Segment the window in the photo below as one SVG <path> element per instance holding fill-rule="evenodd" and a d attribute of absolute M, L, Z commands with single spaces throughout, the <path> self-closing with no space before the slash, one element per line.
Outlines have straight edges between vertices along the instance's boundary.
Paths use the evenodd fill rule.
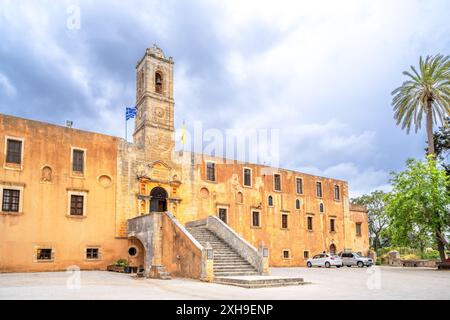
<path fill-rule="evenodd" d="M 253 211 L 252 214 L 252 227 L 260 227 L 260 212 L 256 211 Z"/>
<path fill-rule="evenodd" d="M 21 140 L 7 139 L 6 161 L 8 163 L 21 164 L 22 160 L 22 142 Z"/>
<path fill-rule="evenodd" d="M 52 260 L 52 249 L 48 248 L 41 248 L 37 250 L 37 260 Z"/>
<path fill-rule="evenodd" d="M 324 204 L 322 203 L 319 204 L 319 209 L 320 213 L 323 213 L 324 211 Z"/>
<path fill-rule="evenodd" d="M 268 196 L 268 206 L 273 206 L 273 197 L 272 196 Z"/>
<path fill-rule="evenodd" d="M 158 72 L 156 72 L 155 75 L 155 91 L 158 93 L 162 93 L 162 75 Z"/>
<path fill-rule="evenodd" d="M 290 251 L 288 250 L 283 250 L 283 259 L 289 259 L 290 257 Z"/>
<path fill-rule="evenodd" d="M 287 229 L 288 227 L 288 215 L 286 214 L 282 214 L 281 218 L 283 219 L 281 219 L 282 225 L 282 229 Z"/>
<path fill-rule="evenodd" d="M 72 168 L 73 172 L 79 173 L 83 173 L 84 171 L 84 151 L 82 150 L 77 149 L 73 149 L 73 153 L 72 158 L 73 156 L 72 163 Z"/>
<path fill-rule="evenodd" d="M 252 173 L 250 168 L 244 168 L 243 171 L 244 180 L 243 182 L 244 186 L 252 187 Z"/>
<path fill-rule="evenodd" d="M 223 208 L 219 208 L 219 213 L 218 211 L 219 219 L 220 219 L 225 223 L 227 223 L 227 209 Z"/>
<path fill-rule="evenodd" d="M 312 231 L 313 229 L 313 217 L 307 217 L 307 227 L 309 231 Z"/>
<path fill-rule="evenodd" d="M 295 203 L 296 209 L 300 209 L 300 200 L 298 199 L 296 199 L 296 205 Z"/>
<path fill-rule="evenodd" d="M 87 248 L 86 251 L 86 259 L 99 259 L 99 249 L 97 248 Z"/>
<path fill-rule="evenodd" d="M 281 178 L 280 174 L 274 174 L 274 190 L 277 191 L 281 191 Z"/>
<path fill-rule="evenodd" d="M 296 193 L 299 194 L 303 194 L 303 190 L 302 179 L 300 178 L 296 178 Z"/>
<path fill-rule="evenodd" d="M 238 203 L 242 204 L 243 202 L 243 196 L 242 192 L 238 192 L 236 198 L 237 203 Z"/>
<path fill-rule="evenodd" d="M 215 163 L 211 162 L 207 162 L 206 164 L 206 168 L 207 180 L 212 181 L 216 181 L 215 172 Z"/>
<path fill-rule="evenodd" d="M 138 252 L 136 247 L 132 246 L 130 248 L 129 246 L 128 252 L 129 256 L 133 257 L 137 255 L 137 251 Z"/>
<path fill-rule="evenodd" d="M 308 259 L 309 257 L 309 251 L 304 251 L 304 259 Z"/>
<path fill-rule="evenodd" d="M 360 236 L 362 235 L 361 230 L 361 223 L 356 223 L 356 236 Z"/>
<path fill-rule="evenodd" d="M 340 189 L 339 185 L 335 185 L 334 188 L 334 199 L 336 200 L 340 200 Z"/>
<path fill-rule="evenodd" d="M 83 215 L 84 203 L 84 196 L 80 195 L 71 195 L 70 214 L 71 215 L 81 216 Z"/>
<path fill-rule="evenodd" d="M 316 196 L 318 197 L 322 197 L 322 183 L 320 182 L 316 182 Z"/>
<path fill-rule="evenodd" d="M 19 190 L 7 189 L 3 189 L 2 210 L 2 211 L 7 212 L 19 212 L 19 208 L 20 192 Z"/>
<path fill-rule="evenodd" d="M 330 232 L 335 232 L 335 219 L 330 219 Z"/>

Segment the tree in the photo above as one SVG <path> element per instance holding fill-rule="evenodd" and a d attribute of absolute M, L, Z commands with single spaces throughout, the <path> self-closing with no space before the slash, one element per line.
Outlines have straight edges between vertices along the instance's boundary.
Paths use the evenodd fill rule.
<path fill-rule="evenodd" d="M 439 130 L 434 133 L 434 141 L 436 157 L 447 172 L 448 175 L 450 175 L 450 164 L 448 161 L 448 157 L 450 153 L 450 118 L 447 118 L 445 124 L 439 128 Z"/>
<path fill-rule="evenodd" d="M 392 173 L 393 177 L 391 181 L 393 186 L 393 190 L 387 198 L 386 207 L 386 211 L 391 220 L 391 223 L 389 228 L 393 243 L 399 245 L 405 245 L 420 246 L 432 240 L 439 250 L 441 261 L 445 260 L 445 248 L 448 244 L 445 234 L 447 234 L 450 228 L 450 196 L 448 192 L 450 185 L 450 180 L 445 171 L 437 167 L 434 156 L 428 156 L 427 161 L 419 161 L 411 159 L 407 161 L 407 167 L 405 171 L 398 173 Z"/>
<path fill-rule="evenodd" d="M 450 56 L 438 55 L 432 56 L 427 56 L 424 61 L 420 56 L 419 63 L 419 70 L 417 71 L 415 67 L 411 66 L 411 71 L 404 71 L 403 74 L 409 78 L 406 81 L 392 92 L 393 97 L 392 104 L 394 111 L 394 117 L 399 124 L 409 133 L 412 125 L 414 125 L 416 134 L 421 127 L 423 114 L 426 118 L 426 125 L 428 144 L 428 154 L 435 154 L 433 131 L 433 124 L 438 122 L 442 123 L 444 118 L 450 115 Z"/>
<path fill-rule="evenodd" d="M 351 199 L 352 204 L 362 205 L 366 207 L 368 211 L 369 234 L 370 240 L 371 245 L 375 251 L 384 246 L 390 241 L 385 231 L 389 225 L 390 221 L 389 217 L 386 213 L 385 207 L 385 203 L 386 193 L 382 191 L 375 191 L 367 195 L 363 195 L 359 197 Z"/>

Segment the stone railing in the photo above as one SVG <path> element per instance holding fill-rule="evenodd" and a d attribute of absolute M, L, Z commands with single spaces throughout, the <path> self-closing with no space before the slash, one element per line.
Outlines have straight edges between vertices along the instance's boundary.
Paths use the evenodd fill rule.
<path fill-rule="evenodd" d="M 258 250 L 220 219 L 214 216 L 209 216 L 206 220 L 206 227 L 223 240 L 235 250 L 253 266 L 257 269 L 260 274 L 268 274 L 269 270 L 268 265 L 268 257 L 269 253 L 267 247 L 262 247 Z M 202 220 L 193 222 L 194 223 L 199 223 L 201 226 Z M 204 221 L 203 225 L 205 225 Z"/>
<path fill-rule="evenodd" d="M 213 259 L 208 257 L 208 248 L 203 247 L 185 228 L 182 224 L 181 225 L 170 212 L 165 212 L 163 219 L 163 239 L 162 243 L 163 249 L 163 264 L 171 274 L 181 277 L 195 278 L 210 282 L 213 278 Z"/>

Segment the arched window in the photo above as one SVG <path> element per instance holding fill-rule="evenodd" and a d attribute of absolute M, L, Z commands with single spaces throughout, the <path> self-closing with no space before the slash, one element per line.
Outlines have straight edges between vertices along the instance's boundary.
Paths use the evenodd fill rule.
<path fill-rule="evenodd" d="M 300 209 L 300 200 L 298 199 L 296 199 L 296 206 L 295 204 L 296 208 L 296 209 Z"/>
<path fill-rule="evenodd" d="M 162 76 L 159 72 L 156 72 L 155 75 L 155 91 L 158 93 L 162 93 L 162 85 L 163 81 Z"/>
<path fill-rule="evenodd" d="M 237 203 L 241 203 L 242 205 L 243 201 L 243 196 L 242 192 L 238 192 L 237 195 Z"/>
<path fill-rule="evenodd" d="M 325 212 L 324 211 L 324 207 L 323 203 L 320 203 L 319 208 L 321 213 Z"/>
<path fill-rule="evenodd" d="M 272 196 L 268 196 L 268 206 L 273 206 L 273 197 Z"/>

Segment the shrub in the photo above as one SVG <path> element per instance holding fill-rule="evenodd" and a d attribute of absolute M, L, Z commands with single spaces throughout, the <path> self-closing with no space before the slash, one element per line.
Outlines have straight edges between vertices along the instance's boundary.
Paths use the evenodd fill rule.
<path fill-rule="evenodd" d="M 401 256 L 401 258 L 404 260 L 420 260 L 421 257 L 415 254 L 406 254 Z"/>
<path fill-rule="evenodd" d="M 128 260 L 121 258 L 122 259 L 118 259 L 116 262 L 116 266 L 118 266 L 125 267 L 129 265 L 129 264 Z"/>

